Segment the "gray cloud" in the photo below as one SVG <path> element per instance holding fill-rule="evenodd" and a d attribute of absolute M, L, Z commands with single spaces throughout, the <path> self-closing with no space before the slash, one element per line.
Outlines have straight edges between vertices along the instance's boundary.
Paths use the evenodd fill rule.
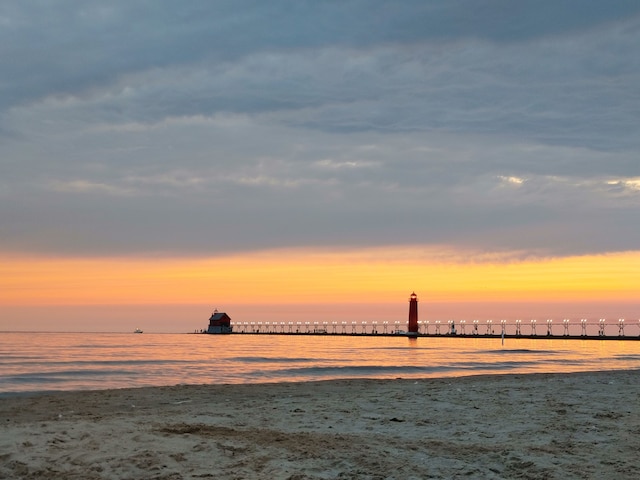
<path fill-rule="evenodd" d="M 635 2 L 493 2 L 189 2 L 183 6 L 160 2 L 66 2 L 46 3 L 4 2 L 0 9 L 0 170 L 0 249 L 73 254 L 205 254 L 242 249 L 313 245 L 384 245 L 402 243 L 444 243 L 482 249 L 530 250 L 558 254 L 637 249 L 640 231 L 633 219 L 640 202 L 638 59 L 635 51 L 640 41 L 640 6 Z"/>

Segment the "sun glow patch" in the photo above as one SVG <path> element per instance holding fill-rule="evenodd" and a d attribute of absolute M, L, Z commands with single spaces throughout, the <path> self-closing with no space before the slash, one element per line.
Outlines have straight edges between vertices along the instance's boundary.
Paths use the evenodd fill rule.
<path fill-rule="evenodd" d="M 640 177 L 630 177 L 632 178 L 620 179 L 615 179 L 609 180 L 605 183 L 611 187 L 617 187 L 626 190 L 635 190 L 640 191 Z"/>
<path fill-rule="evenodd" d="M 639 190 L 640 192 L 640 177 L 636 177 L 638 178 L 634 178 L 622 181 L 622 182 L 625 186 L 626 187 L 635 190 Z"/>
<path fill-rule="evenodd" d="M 499 179 L 504 183 L 511 185 L 517 186 L 521 185 L 526 181 L 523 178 L 514 176 L 498 176 Z"/>

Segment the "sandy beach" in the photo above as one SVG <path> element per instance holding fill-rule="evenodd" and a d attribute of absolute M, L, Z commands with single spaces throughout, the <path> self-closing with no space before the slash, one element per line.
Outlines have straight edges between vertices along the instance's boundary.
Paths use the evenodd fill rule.
<path fill-rule="evenodd" d="M 0 478 L 21 479 L 296 479 L 416 479 L 435 478 L 532 479 L 636 479 L 640 473 L 640 371 L 488 376 L 442 379 L 344 380 L 303 383 L 163 387 L 46 394 L 0 398 Z"/>

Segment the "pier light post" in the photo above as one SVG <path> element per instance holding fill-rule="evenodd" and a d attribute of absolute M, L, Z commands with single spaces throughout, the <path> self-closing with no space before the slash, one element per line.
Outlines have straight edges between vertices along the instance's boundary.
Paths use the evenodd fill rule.
<path fill-rule="evenodd" d="M 547 336 L 551 336 L 552 334 L 552 329 L 551 327 L 552 323 L 552 319 L 548 319 L 546 320 L 547 324 Z"/>
<path fill-rule="evenodd" d="M 394 324 L 395 324 L 395 328 L 394 333 L 398 333 L 399 331 L 399 323 L 400 323 L 399 321 L 395 321 Z"/>
<path fill-rule="evenodd" d="M 342 321 L 341 323 L 342 327 L 342 333 L 344 334 L 348 333 L 346 332 L 346 328 L 347 322 L 346 321 Z"/>
<path fill-rule="evenodd" d="M 466 321 L 467 320 L 460 320 L 460 327 L 461 333 L 462 335 L 466 335 L 465 331 Z"/>
<path fill-rule="evenodd" d="M 382 322 L 383 326 L 383 333 L 386 334 L 388 333 L 387 330 L 388 321 L 384 321 Z"/>
<path fill-rule="evenodd" d="M 315 321 L 313 323 L 313 333 L 318 333 L 319 331 L 319 322 Z"/>
<path fill-rule="evenodd" d="M 583 318 L 580 320 L 581 324 L 581 334 L 582 336 L 586 336 L 587 334 L 586 325 L 587 327 L 587 320 L 586 318 Z"/>
<path fill-rule="evenodd" d="M 417 322 L 418 326 L 418 334 L 422 333 L 422 326 L 423 322 L 422 320 L 418 320 Z"/>
<path fill-rule="evenodd" d="M 296 333 L 300 333 L 301 329 L 301 327 L 302 323 L 299 321 L 297 322 L 296 323 Z"/>
<path fill-rule="evenodd" d="M 429 324 L 430 324 L 429 320 L 425 320 L 427 321 L 424 321 L 425 329 L 425 334 L 429 335 Z"/>
<path fill-rule="evenodd" d="M 600 318 L 602 319 L 599 319 L 599 336 L 604 336 L 605 334 L 605 324 L 606 320 L 604 318 Z"/>
<path fill-rule="evenodd" d="M 565 319 L 567 318 L 563 319 L 564 331 L 564 336 L 569 336 L 569 319 Z"/>
<path fill-rule="evenodd" d="M 521 319 L 517 319 L 515 320 L 516 326 L 516 336 L 520 336 L 521 334 Z"/>
<path fill-rule="evenodd" d="M 294 322 L 290 321 L 288 323 L 289 329 L 289 333 L 292 333 L 293 323 Z"/>
<path fill-rule="evenodd" d="M 336 331 L 337 326 L 337 322 L 335 321 L 333 321 L 332 324 L 332 333 L 334 334 L 338 333 Z"/>
<path fill-rule="evenodd" d="M 362 321 L 361 324 L 362 324 L 361 331 L 362 334 L 366 334 L 367 333 L 366 326 L 367 328 L 367 323 L 366 321 Z"/>
<path fill-rule="evenodd" d="M 447 321 L 448 325 L 447 334 L 452 334 L 452 320 L 449 320 Z"/>
<path fill-rule="evenodd" d="M 537 335 L 536 329 L 536 325 L 537 321 L 536 319 L 532 319 L 531 322 L 531 335 Z"/>
<path fill-rule="evenodd" d="M 487 320 L 487 329 L 486 334 L 493 334 L 493 331 L 492 320 Z"/>
<path fill-rule="evenodd" d="M 474 327 L 473 332 L 474 335 L 478 335 L 478 328 L 479 320 L 473 320 Z"/>
<path fill-rule="evenodd" d="M 378 333 L 377 328 L 377 322 L 375 319 L 372 323 L 372 334 L 376 334 Z"/>
<path fill-rule="evenodd" d="M 624 321 L 626 321 L 622 318 L 621 318 L 618 320 L 619 324 L 619 336 L 625 336 L 624 333 Z"/>
<path fill-rule="evenodd" d="M 506 321 L 507 320 L 503 319 L 499 322 L 501 322 L 501 334 L 504 335 L 506 334 Z"/>
<path fill-rule="evenodd" d="M 352 334 L 355 334 L 356 332 L 356 322 L 354 321 L 352 321 Z"/>
<path fill-rule="evenodd" d="M 436 325 L 436 332 L 434 332 L 438 335 L 440 335 L 440 329 L 441 321 L 439 320 L 437 320 L 435 321 Z"/>

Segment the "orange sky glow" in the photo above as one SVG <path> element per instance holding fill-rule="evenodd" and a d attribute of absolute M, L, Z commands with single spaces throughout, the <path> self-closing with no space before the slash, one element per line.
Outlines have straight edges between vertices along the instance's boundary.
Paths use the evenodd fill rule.
<path fill-rule="evenodd" d="M 52 258 L 2 258 L 0 285 L 0 305 L 82 305 L 218 303 L 229 305 L 242 303 L 281 304 L 372 302 L 377 303 L 394 302 L 414 290 L 430 301 L 523 301 L 636 300 L 640 286 L 640 251 L 592 256 L 518 260 L 516 255 L 485 255 L 406 247 L 349 251 L 310 251 L 306 250 L 274 251 L 214 258 L 169 258 L 165 259 L 93 258 L 74 259 Z"/>

